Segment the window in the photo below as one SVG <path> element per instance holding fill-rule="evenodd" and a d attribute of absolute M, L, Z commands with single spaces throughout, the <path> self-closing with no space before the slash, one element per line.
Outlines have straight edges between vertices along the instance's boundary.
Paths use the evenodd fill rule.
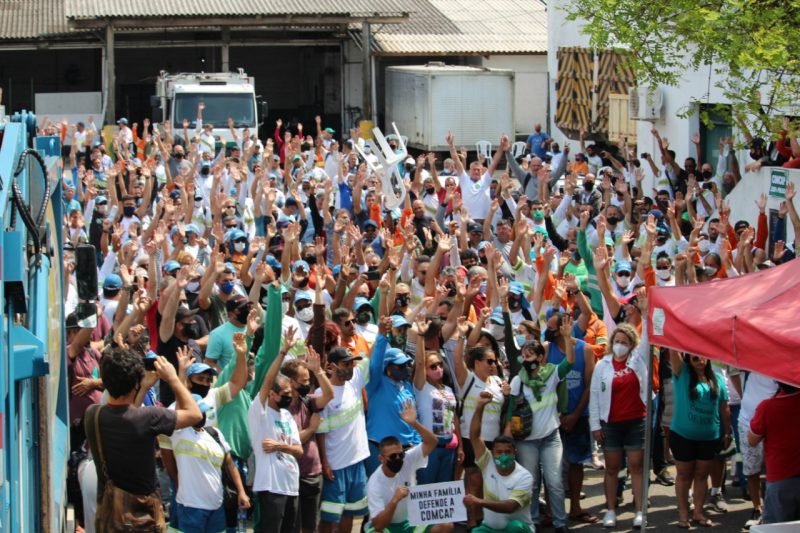
<path fill-rule="evenodd" d="M 226 128 L 228 118 L 233 118 L 235 127 L 240 128 L 246 127 L 255 128 L 255 103 L 254 96 L 249 93 L 221 94 L 195 93 L 178 93 L 175 95 L 173 124 L 176 129 L 181 130 L 183 119 L 189 119 L 191 128 L 196 127 L 197 107 L 200 102 L 204 102 L 203 119 L 203 124 L 212 124 L 217 128 Z"/>

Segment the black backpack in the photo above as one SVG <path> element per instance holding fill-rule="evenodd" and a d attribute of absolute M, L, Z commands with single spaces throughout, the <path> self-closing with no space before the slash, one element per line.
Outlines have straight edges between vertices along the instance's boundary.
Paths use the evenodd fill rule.
<path fill-rule="evenodd" d="M 508 401 L 508 406 L 505 419 L 510 423 L 512 437 L 516 440 L 523 440 L 529 436 L 532 432 L 533 426 L 533 413 L 529 403 L 523 393 L 525 385 L 520 382 L 520 387 L 519 394 L 512 394 Z"/>

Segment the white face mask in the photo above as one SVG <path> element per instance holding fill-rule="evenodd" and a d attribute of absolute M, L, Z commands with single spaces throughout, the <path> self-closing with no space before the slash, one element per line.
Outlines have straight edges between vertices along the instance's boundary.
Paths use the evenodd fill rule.
<path fill-rule="evenodd" d="M 497 340 L 503 339 L 505 330 L 503 325 L 495 324 L 491 324 L 487 329 L 493 337 Z"/>
<path fill-rule="evenodd" d="M 629 350 L 628 346 L 620 343 L 613 343 L 613 349 L 614 356 L 621 358 L 628 354 Z"/>
<path fill-rule="evenodd" d="M 625 289 L 629 285 L 630 281 L 630 276 L 616 276 L 617 283 L 620 288 Z"/>
<path fill-rule="evenodd" d="M 246 244 L 246 243 L 241 242 L 237 242 L 235 243 L 234 244 L 234 250 L 237 252 L 243 252 L 245 248 Z"/>
<path fill-rule="evenodd" d="M 282 301 L 282 315 L 287 315 L 289 310 L 289 302 L 287 301 Z"/>
<path fill-rule="evenodd" d="M 656 269 L 656 276 L 660 279 L 665 281 L 671 278 L 671 271 L 668 267 L 667 269 Z"/>
<path fill-rule="evenodd" d="M 711 245 L 710 241 L 707 239 L 703 239 L 698 242 L 698 247 L 701 254 L 705 254 L 709 252 Z"/>
<path fill-rule="evenodd" d="M 313 318 L 313 310 L 311 306 L 310 306 L 296 312 L 296 318 L 301 321 L 307 323 L 311 322 Z"/>
<path fill-rule="evenodd" d="M 193 282 L 189 282 L 186 287 L 187 292 L 196 293 L 199 291 L 200 286 L 200 282 L 194 281 Z"/>

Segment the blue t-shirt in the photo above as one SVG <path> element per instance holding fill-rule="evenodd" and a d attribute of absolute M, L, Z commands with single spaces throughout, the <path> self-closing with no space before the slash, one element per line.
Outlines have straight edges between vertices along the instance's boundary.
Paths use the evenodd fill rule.
<path fill-rule="evenodd" d="M 581 340 L 577 340 L 575 347 L 575 361 L 565 378 L 568 392 L 568 397 L 567 412 L 570 414 L 574 412 L 583 394 L 585 387 L 584 377 L 585 367 L 585 363 L 584 352 L 585 342 Z M 555 342 L 550 342 L 547 355 L 547 362 L 552 363 L 557 365 L 566 358 L 566 354 L 560 350 Z M 582 416 L 588 416 L 588 404 L 581 415 Z"/>
<path fill-rule="evenodd" d="M 546 148 L 542 147 L 542 143 L 550 137 L 544 132 L 540 132 L 538 133 L 534 132 L 528 137 L 527 142 L 531 147 L 531 152 L 535 155 L 541 158 L 544 158 L 547 152 Z"/>
<path fill-rule="evenodd" d="M 687 439 L 704 441 L 720 439 L 720 403 L 729 400 L 725 382 L 718 374 L 714 373 L 717 384 L 718 392 L 717 397 L 712 399 L 710 385 L 698 381 L 696 386 L 697 396 L 696 400 L 691 399 L 689 386 L 691 374 L 694 370 L 685 364 L 679 375 L 674 377 L 673 391 L 674 397 L 674 409 L 670 429 Z"/>

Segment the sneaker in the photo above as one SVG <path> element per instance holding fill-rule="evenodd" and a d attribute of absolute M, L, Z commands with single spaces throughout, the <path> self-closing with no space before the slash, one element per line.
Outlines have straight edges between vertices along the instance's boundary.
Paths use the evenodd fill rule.
<path fill-rule="evenodd" d="M 756 526 L 762 524 L 762 515 L 761 510 L 757 509 L 752 510 L 751 518 L 745 524 L 744 529 L 749 530 L 752 526 Z"/>
<path fill-rule="evenodd" d="M 632 527 L 635 529 L 639 529 L 642 527 L 643 523 L 643 516 L 642 512 L 637 512 L 633 520 Z"/>
<path fill-rule="evenodd" d="M 728 512 L 728 505 L 721 492 L 711 496 L 708 502 L 709 507 L 716 512 L 720 513 L 724 513 Z"/>
<path fill-rule="evenodd" d="M 604 515 L 602 522 L 604 527 L 608 528 L 612 528 L 616 526 L 616 521 L 617 523 L 615 511 L 611 510 L 607 510 Z"/>
<path fill-rule="evenodd" d="M 675 485 L 675 481 L 673 476 L 668 472 L 666 468 L 660 471 L 655 477 L 655 483 L 665 486 L 670 487 Z"/>

